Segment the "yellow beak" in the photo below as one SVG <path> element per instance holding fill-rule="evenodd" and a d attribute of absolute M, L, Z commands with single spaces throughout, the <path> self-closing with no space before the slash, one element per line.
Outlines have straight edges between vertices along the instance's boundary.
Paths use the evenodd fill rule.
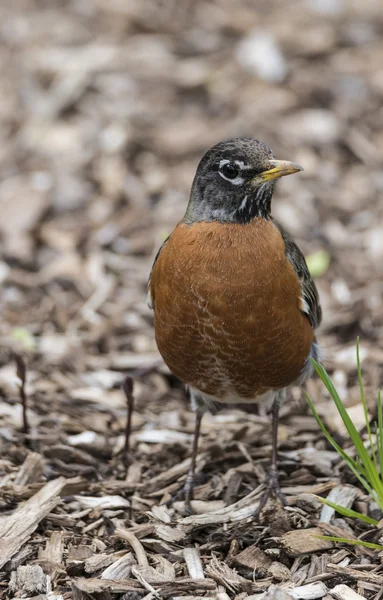
<path fill-rule="evenodd" d="M 287 175 L 293 174 L 300 171 L 303 171 L 303 168 L 297 164 L 289 161 L 279 160 L 271 160 L 269 164 L 273 167 L 261 173 L 256 177 L 260 177 L 263 182 L 267 182 Z"/>

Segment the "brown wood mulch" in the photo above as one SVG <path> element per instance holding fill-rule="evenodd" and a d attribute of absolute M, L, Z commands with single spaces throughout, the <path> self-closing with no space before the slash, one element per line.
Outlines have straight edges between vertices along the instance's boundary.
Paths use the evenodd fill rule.
<path fill-rule="evenodd" d="M 304 164 L 305 172 L 280 183 L 274 202 L 274 214 L 297 240 L 315 270 L 325 318 L 318 336 L 328 369 L 357 427 L 363 432 L 364 419 L 356 377 L 355 338 L 359 335 L 370 416 L 376 413 L 376 391 L 383 379 L 383 297 L 382 41 L 383 19 L 380 0 L 361 2 L 299 0 L 295 3 L 218 0 L 177 1 L 15 0 L 0 5 L 0 458 L 0 598 L 129 600 L 170 598 L 259 599 L 379 599 L 383 597 L 382 555 L 368 548 L 336 545 L 317 536 L 325 534 L 378 542 L 381 531 L 335 514 L 317 499 L 324 496 L 381 520 L 382 514 L 358 486 L 320 432 L 299 389 L 293 389 L 282 411 L 279 459 L 282 487 L 289 505 L 269 504 L 257 522 L 254 517 L 271 453 L 269 417 L 265 406 L 256 415 L 229 409 L 203 419 L 193 516 L 185 515 L 182 490 L 189 465 L 193 418 L 181 387 L 164 366 L 155 347 L 151 314 L 145 303 L 145 287 L 154 252 L 183 213 L 198 159 L 213 142 L 235 135 L 253 135 L 267 142 L 280 157 Z M 339 443 L 349 448 L 346 434 L 333 405 L 317 380 L 311 380 L 306 389 Z M 133 377 L 136 408 L 129 456 L 124 460 L 127 401 L 121 387 L 127 376 Z M 27 401 L 28 432 L 20 403 L 23 393 Z"/>

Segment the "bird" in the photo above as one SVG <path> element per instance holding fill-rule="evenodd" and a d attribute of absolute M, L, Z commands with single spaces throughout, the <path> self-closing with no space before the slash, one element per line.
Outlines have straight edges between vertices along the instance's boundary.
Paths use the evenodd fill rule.
<path fill-rule="evenodd" d="M 319 360 L 319 347 L 315 332 L 321 321 L 321 308 L 317 289 L 311 277 L 303 254 L 292 238 L 271 216 L 271 202 L 277 179 L 303 171 L 301 166 L 289 161 L 276 159 L 271 149 L 264 143 L 253 138 L 233 138 L 216 144 L 204 154 L 197 168 L 185 214 L 158 250 L 148 281 L 148 305 L 154 312 L 155 339 L 162 358 L 173 374 L 187 386 L 196 415 L 191 464 L 184 488 L 186 512 L 191 513 L 196 462 L 202 415 L 216 407 L 269 402 L 272 407 L 272 456 L 264 493 L 259 505 L 258 514 L 273 493 L 285 504 L 285 498 L 280 488 L 277 467 L 278 422 L 279 408 L 292 384 L 302 385 L 313 373 L 311 358 Z"/>

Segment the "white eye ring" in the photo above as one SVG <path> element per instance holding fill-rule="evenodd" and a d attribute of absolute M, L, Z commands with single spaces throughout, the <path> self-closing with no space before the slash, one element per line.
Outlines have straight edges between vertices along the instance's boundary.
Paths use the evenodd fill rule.
<path fill-rule="evenodd" d="M 227 159 L 223 159 L 220 161 L 219 168 L 219 173 L 222 178 L 231 183 L 235 185 L 241 185 L 245 182 L 244 178 L 239 175 L 237 175 L 234 179 L 226 176 L 225 175 L 221 170 L 225 165 L 230 164 L 231 161 Z"/>

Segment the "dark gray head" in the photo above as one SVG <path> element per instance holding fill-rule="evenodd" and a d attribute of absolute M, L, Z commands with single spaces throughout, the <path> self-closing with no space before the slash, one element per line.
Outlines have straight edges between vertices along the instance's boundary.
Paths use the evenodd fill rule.
<path fill-rule="evenodd" d="M 276 179 L 303 170 L 300 166 L 290 162 L 276 160 L 274 154 L 263 142 L 250 138 L 234 138 L 219 143 L 213 147 L 205 154 L 200 162 L 193 182 L 190 199 L 184 219 L 188 224 L 197 221 L 218 221 L 223 222 L 246 223 L 256 217 L 269 218 L 271 201 Z"/>

